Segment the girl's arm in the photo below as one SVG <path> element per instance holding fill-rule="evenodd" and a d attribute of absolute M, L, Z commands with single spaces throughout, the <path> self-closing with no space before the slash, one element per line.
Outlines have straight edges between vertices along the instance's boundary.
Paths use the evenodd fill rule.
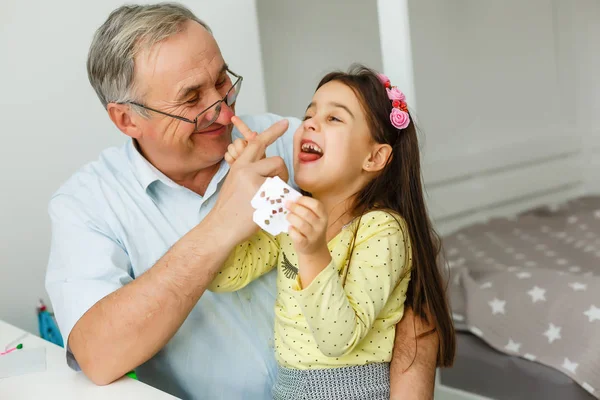
<path fill-rule="evenodd" d="M 338 272 L 339 268 L 333 261 L 329 262 L 307 287 L 301 289 L 299 280 L 294 294 L 310 327 L 319 348 L 327 357 L 339 357 L 350 353 L 368 333 L 379 314 L 398 285 L 408 285 L 409 275 L 405 267 L 410 264 L 410 253 L 407 249 L 408 243 L 398 222 L 386 212 L 373 212 L 364 216 L 359 227 L 344 285 Z M 405 303 L 404 290 L 401 297 L 397 299 L 399 304 Z M 300 263 L 299 269 L 309 267 Z"/>
<path fill-rule="evenodd" d="M 247 241 L 242 243 L 235 247 L 218 273 L 210 285 L 208 289 L 214 292 L 231 292 L 241 289 L 259 277 L 273 269 L 276 265 L 279 251 L 279 246 L 276 240 L 269 234 L 261 230 Z"/>

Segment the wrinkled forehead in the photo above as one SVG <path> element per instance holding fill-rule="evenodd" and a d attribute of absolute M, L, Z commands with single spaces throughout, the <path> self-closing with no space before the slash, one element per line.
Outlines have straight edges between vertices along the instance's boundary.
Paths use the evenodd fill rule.
<path fill-rule="evenodd" d="M 201 90 L 213 86 L 225 64 L 218 45 L 212 34 L 195 21 L 186 21 L 182 31 L 148 48 L 142 49 L 135 57 L 135 81 L 137 90 L 146 98 L 173 100 L 182 87 L 197 86 Z"/>

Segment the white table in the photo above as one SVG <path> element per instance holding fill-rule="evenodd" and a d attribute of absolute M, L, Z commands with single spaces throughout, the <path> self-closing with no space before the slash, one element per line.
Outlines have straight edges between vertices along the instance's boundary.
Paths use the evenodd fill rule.
<path fill-rule="evenodd" d="M 86 399 L 86 400 L 105 399 L 115 400 L 120 399 L 142 399 L 149 400 L 176 399 L 174 397 L 133 379 L 125 377 L 109 385 L 100 387 L 95 385 L 80 372 L 75 372 L 66 365 L 65 350 L 32 334 L 20 340 L 26 350 L 41 347 L 46 347 L 46 372 L 27 374 L 8 378 L 0 379 L 0 399 L 9 399 L 13 400 L 30 399 Z M 26 332 L 0 320 L 0 352 L 4 350 L 5 345 Z"/>

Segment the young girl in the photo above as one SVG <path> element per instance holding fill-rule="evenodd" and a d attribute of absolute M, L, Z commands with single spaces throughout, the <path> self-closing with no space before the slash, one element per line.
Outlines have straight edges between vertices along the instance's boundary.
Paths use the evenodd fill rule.
<path fill-rule="evenodd" d="M 454 355 L 454 335 L 441 277 L 436 264 L 439 242 L 431 227 L 422 192 L 419 150 L 415 126 L 407 108 L 404 95 L 387 78 L 363 67 L 356 67 L 348 73 L 335 72 L 323 77 L 306 111 L 303 123 L 294 135 L 294 170 L 296 184 L 307 194 L 288 206 L 289 233 L 273 237 L 262 230 L 235 249 L 212 284 L 212 291 L 235 291 L 278 266 L 278 295 L 276 300 L 275 345 L 279 371 L 273 394 L 275 399 L 390 399 L 389 367 L 394 343 L 396 324 L 402 317 L 406 300 L 417 314 L 435 326 L 440 339 L 439 365 L 451 365 Z M 230 146 L 226 161 L 233 163 L 245 146 L 240 139 Z"/>

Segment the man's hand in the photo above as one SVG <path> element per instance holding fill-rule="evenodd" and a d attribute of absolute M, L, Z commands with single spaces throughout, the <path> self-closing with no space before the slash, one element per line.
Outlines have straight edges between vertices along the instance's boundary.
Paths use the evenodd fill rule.
<path fill-rule="evenodd" d="M 424 400 L 433 399 L 434 393 L 435 376 L 439 343 L 438 334 L 434 331 L 428 335 L 424 333 L 431 331 L 434 327 L 426 324 L 424 320 L 415 315 L 410 307 L 405 307 L 404 317 L 397 325 L 393 353 L 390 368 L 391 400 Z"/>
<path fill-rule="evenodd" d="M 276 123 L 262 133 L 258 134 L 249 129 L 239 118 L 233 116 L 232 121 L 244 137 L 247 144 L 238 141 L 238 147 L 229 148 L 236 152 L 230 160 L 225 159 L 231 166 L 230 171 L 221 189 L 217 202 L 208 217 L 217 218 L 222 229 L 219 233 L 222 240 L 225 240 L 227 245 L 234 246 L 255 233 L 258 228 L 252 219 L 253 209 L 251 205 L 251 200 L 267 177 L 279 176 L 282 180 L 287 181 L 289 176 L 286 166 L 281 157 L 273 157 L 265 158 L 266 148 L 287 131 L 288 121 L 284 119 Z"/>

